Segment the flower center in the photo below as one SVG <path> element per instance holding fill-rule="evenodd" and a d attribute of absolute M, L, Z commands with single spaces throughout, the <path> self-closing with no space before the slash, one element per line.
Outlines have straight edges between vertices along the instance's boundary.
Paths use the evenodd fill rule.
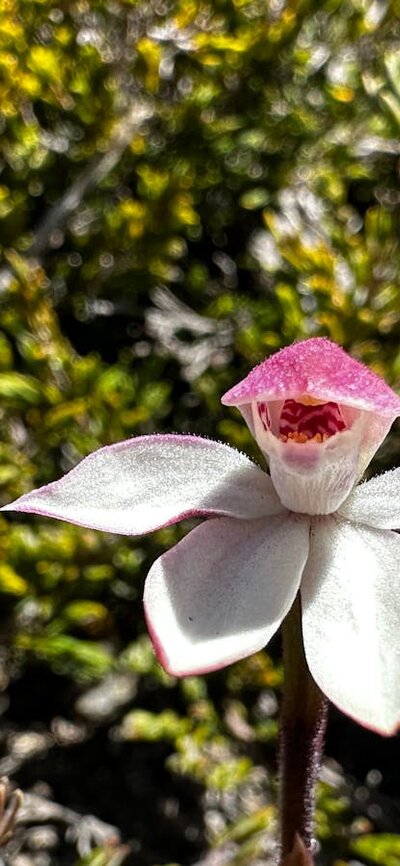
<path fill-rule="evenodd" d="M 272 408 L 278 404 L 271 403 L 270 407 L 267 402 L 258 402 L 257 407 L 258 414 L 265 431 L 270 431 L 283 442 L 308 443 L 313 442 L 320 443 L 348 427 L 343 417 L 342 411 L 337 403 L 331 401 L 325 402 L 311 396 L 305 395 L 297 399 L 287 399 L 277 408 Z"/>
<path fill-rule="evenodd" d="M 306 396 L 299 401 L 292 399 L 286 400 L 281 411 L 279 426 L 279 438 L 283 441 L 289 440 L 300 443 L 311 442 L 322 442 L 346 428 L 340 408 L 335 402 L 321 402 Z"/>

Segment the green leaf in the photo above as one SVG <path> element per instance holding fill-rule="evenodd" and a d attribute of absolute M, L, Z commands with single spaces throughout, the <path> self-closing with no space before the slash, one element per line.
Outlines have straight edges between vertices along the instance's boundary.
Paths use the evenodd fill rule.
<path fill-rule="evenodd" d="M 24 402 L 33 405 L 37 405 L 40 400 L 40 388 L 37 382 L 33 377 L 15 372 L 0 373 L 0 398 Z"/>
<path fill-rule="evenodd" d="M 106 607 L 102 604 L 95 601 L 81 600 L 77 600 L 67 604 L 63 611 L 63 614 L 70 624 L 84 627 L 90 627 L 103 624 L 107 620 L 109 615 Z"/>
<path fill-rule="evenodd" d="M 144 710 L 138 709 L 127 714 L 123 720 L 121 731 L 122 738 L 128 740 L 142 740 L 150 742 L 162 740 L 174 740 L 185 733 L 190 728 L 191 724 L 189 720 L 178 716 L 173 710 L 166 710 L 158 714 Z"/>
<path fill-rule="evenodd" d="M 0 566 L 0 593 L 15 596 L 22 596 L 28 590 L 28 584 L 21 576 L 16 573 L 12 567 L 5 563 L 1 563 Z"/>
<path fill-rule="evenodd" d="M 377 866 L 399 866 L 400 860 L 400 835 L 394 834 L 370 834 L 358 838 L 352 841 L 350 847 L 353 853 L 364 858 Z"/>
<path fill-rule="evenodd" d="M 40 659 L 47 662 L 58 673 L 69 674 L 73 676 L 79 681 L 86 681 L 101 678 L 111 670 L 113 665 L 113 659 L 111 655 L 101 644 L 77 639 L 68 635 L 48 635 L 39 637 L 25 633 L 19 635 L 17 639 L 17 645 L 20 649 L 32 652 Z"/>

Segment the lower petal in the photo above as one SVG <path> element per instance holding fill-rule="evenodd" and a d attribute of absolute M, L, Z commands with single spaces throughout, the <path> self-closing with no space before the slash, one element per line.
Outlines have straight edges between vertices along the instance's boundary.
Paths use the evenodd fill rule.
<path fill-rule="evenodd" d="M 301 517 L 279 516 L 244 521 L 224 517 L 207 521 L 196 528 L 178 544 L 155 562 L 147 578 L 144 596 L 145 611 L 149 629 L 159 659 L 167 671 L 177 676 L 203 673 L 223 667 L 263 648 L 274 634 L 295 598 L 308 552 L 309 521 Z"/>
<path fill-rule="evenodd" d="M 344 712 L 360 723 L 382 734 L 393 734 L 400 723 L 400 595 L 398 591 L 400 547 L 400 538 L 395 533 L 352 524 L 335 516 L 316 519 L 312 527 L 309 558 L 304 573 L 301 589 L 303 612 L 303 632 L 306 657 L 312 675 L 326 696 Z"/>

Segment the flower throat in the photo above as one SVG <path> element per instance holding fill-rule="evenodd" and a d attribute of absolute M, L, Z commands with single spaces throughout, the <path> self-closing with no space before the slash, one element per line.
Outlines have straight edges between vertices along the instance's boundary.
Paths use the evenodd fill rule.
<path fill-rule="evenodd" d="M 319 401 L 314 398 L 305 396 L 299 400 L 289 399 L 285 400 L 281 412 L 279 422 L 279 439 L 285 442 L 289 440 L 298 443 L 322 442 L 347 427 L 338 404 L 334 402 L 326 402 Z M 270 420 L 266 403 L 258 403 L 258 409 L 259 415 L 265 430 L 270 429 Z"/>

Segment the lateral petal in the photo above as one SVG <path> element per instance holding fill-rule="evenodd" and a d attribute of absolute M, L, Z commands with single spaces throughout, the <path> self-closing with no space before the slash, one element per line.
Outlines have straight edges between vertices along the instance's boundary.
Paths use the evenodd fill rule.
<path fill-rule="evenodd" d="M 59 480 L 26 494 L 7 506 L 2 510 L 21 511 L 59 519 L 96 529 L 128 535 L 142 534 L 191 516 L 227 515 L 239 518 L 252 518 L 284 511 L 279 501 L 269 477 L 246 456 L 225 444 L 195 436 L 167 434 L 138 437 L 99 449 L 84 459 L 66 475 Z"/>
<path fill-rule="evenodd" d="M 386 735 L 393 734 L 400 721 L 400 601 L 398 564 L 400 556 L 400 538 L 395 533 L 352 524 L 335 516 L 313 521 L 310 544 L 310 554 L 304 573 L 301 589 L 303 612 L 303 634 L 306 658 L 312 675 L 323 692 L 344 712 L 366 727 Z"/>
<path fill-rule="evenodd" d="M 179 543 L 155 562 L 146 580 L 144 599 L 146 618 L 158 658 L 167 671 L 178 676 L 208 672 L 222 667 L 258 651 L 267 644 L 291 606 L 297 592 L 308 551 L 309 519 L 289 514 L 249 521 L 220 518 L 205 522 L 193 530 Z"/>
<path fill-rule="evenodd" d="M 341 515 L 353 522 L 366 524 L 377 528 L 388 529 L 400 529 L 400 468 L 396 468 L 359 485 L 343 503 L 338 510 Z"/>

